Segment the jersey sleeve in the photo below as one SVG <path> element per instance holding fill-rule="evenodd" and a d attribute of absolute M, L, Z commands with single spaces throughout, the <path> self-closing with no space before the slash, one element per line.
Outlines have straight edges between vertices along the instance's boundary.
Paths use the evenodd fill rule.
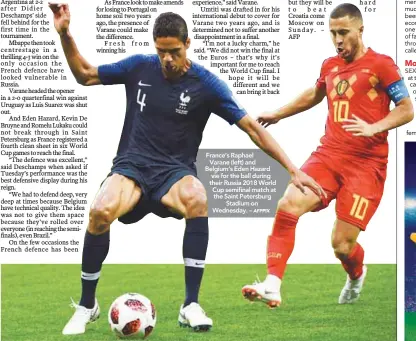
<path fill-rule="evenodd" d="M 216 76 L 209 73 L 207 81 L 210 88 L 212 94 L 210 106 L 212 112 L 221 117 L 225 120 L 231 125 L 238 122 L 242 118 L 247 114 L 245 110 L 240 106 L 234 97 L 231 91 L 228 87 L 225 82 L 221 80 Z"/>
<path fill-rule="evenodd" d="M 320 76 L 317 80 L 315 85 L 319 88 L 325 88 L 326 86 L 326 78 L 328 71 L 328 59 L 326 59 L 322 64 L 320 72 Z"/>
<path fill-rule="evenodd" d="M 392 58 L 383 55 L 379 59 L 377 65 L 377 72 L 381 85 L 388 95 L 392 101 L 396 104 L 402 99 L 409 96 L 409 94 L 405 84 L 402 76 L 398 67 L 395 63 Z"/>
<path fill-rule="evenodd" d="M 98 68 L 98 75 L 102 84 L 106 85 L 119 84 L 127 84 L 132 70 L 144 62 L 146 56 L 140 55 L 133 55 L 117 62 L 109 64 L 101 65 Z"/>
<path fill-rule="evenodd" d="M 381 86 L 385 89 L 390 85 L 402 79 L 398 66 L 395 63 L 392 58 L 382 55 L 384 56 L 379 57 L 377 65 L 377 71 Z"/>

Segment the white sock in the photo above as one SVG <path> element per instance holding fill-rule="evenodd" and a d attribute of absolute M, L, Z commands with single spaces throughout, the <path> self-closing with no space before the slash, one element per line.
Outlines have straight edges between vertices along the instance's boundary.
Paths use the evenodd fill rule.
<path fill-rule="evenodd" d="M 274 275 L 270 274 L 269 273 L 266 277 L 265 281 L 266 287 L 274 291 L 280 292 L 280 289 L 282 280 L 278 277 Z"/>

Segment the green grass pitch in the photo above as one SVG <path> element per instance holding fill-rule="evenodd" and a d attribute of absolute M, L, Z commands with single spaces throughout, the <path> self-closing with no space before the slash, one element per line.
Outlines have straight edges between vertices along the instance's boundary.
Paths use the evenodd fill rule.
<path fill-rule="evenodd" d="M 107 316 L 108 309 L 113 299 L 126 292 L 139 292 L 149 297 L 156 306 L 158 317 L 156 328 L 148 340 L 157 341 L 248 341 L 391 341 L 396 340 L 396 265 L 370 265 L 363 293 L 359 301 L 353 305 L 337 305 L 338 294 L 345 281 L 345 275 L 340 265 L 289 265 L 282 288 L 283 305 L 274 311 L 262 303 L 252 304 L 242 298 L 241 287 L 255 279 L 257 272 L 262 279 L 265 272 L 265 265 L 207 265 L 199 302 L 214 321 L 214 328 L 209 333 L 195 333 L 188 329 L 179 328 L 177 324 L 178 310 L 184 296 L 183 265 L 104 265 L 97 293 L 102 312 L 101 317 L 96 323 L 87 326 L 87 331 L 84 335 L 72 336 L 61 336 L 61 330 L 72 314 L 69 297 L 79 300 L 80 282 L 80 265 L 2 265 L 2 341 L 102 341 L 117 340 L 108 327 Z"/>
<path fill-rule="evenodd" d="M 416 341 L 416 312 L 406 312 L 405 317 L 405 341 Z"/>

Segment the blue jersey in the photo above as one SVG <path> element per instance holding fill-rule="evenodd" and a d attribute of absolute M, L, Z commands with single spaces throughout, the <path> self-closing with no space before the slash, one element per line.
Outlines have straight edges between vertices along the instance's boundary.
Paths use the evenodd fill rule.
<path fill-rule="evenodd" d="M 98 73 L 102 84 L 125 84 L 127 101 L 124 125 L 115 162 L 130 162 L 149 165 L 154 164 L 181 164 L 194 168 L 194 164 L 202 137 L 204 128 L 211 113 L 215 113 L 231 124 L 238 122 L 246 113 L 234 100 L 231 92 L 224 82 L 200 65 L 192 63 L 190 69 L 177 80 L 168 80 L 163 77 L 161 65 L 157 55 L 134 55 L 116 63 L 99 66 Z"/>

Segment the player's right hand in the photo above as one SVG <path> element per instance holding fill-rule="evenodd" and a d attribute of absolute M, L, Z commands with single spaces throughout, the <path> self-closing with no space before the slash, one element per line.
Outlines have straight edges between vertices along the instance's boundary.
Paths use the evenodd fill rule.
<path fill-rule="evenodd" d="M 267 113 L 262 113 L 262 114 L 258 116 L 257 121 L 259 123 L 265 128 L 272 124 L 278 123 L 280 119 L 276 113 L 276 112 L 273 113 L 269 112 L 265 112 Z"/>
<path fill-rule="evenodd" d="M 60 35 L 67 33 L 68 29 L 69 29 L 70 17 L 70 13 L 68 4 L 48 3 L 49 7 L 52 11 L 54 15 L 54 25 L 57 31 Z"/>

